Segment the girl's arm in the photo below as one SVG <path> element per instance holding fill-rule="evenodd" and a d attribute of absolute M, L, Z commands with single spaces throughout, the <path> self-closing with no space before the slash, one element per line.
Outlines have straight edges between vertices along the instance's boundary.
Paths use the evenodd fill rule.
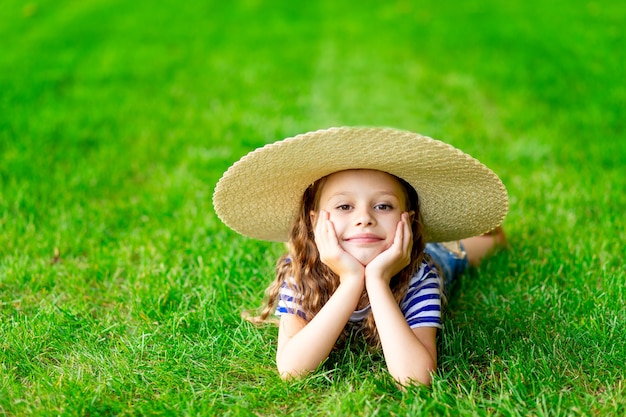
<path fill-rule="evenodd" d="M 294 314 L 283 314 L 280 320 L 276 360 L 279 373 L 283 379 L 303 376 L 313 371 L 327 358 L 346 324 L 357 305 L 364 287 L 363 279 L 342 282 L 330 299 L 312 320 L 308 323 L 300 317 Z"/>
<path fill-rule="evenodd" d="M 367 277 L 367 290 L 382 346 L 385 359 L 390 374 L 402 385 L 418 382 L 427 385 L 431 384 L 431 374 L 436 369 L 437 363 L 436 338 L 437 327 L 423 327 L 410 329 L 403 314 L 394 298 L 387 282 L 375 277 Z"/>
<path fill-rule="evenodd" d="M 429 385 L 431 381 L 431 373 L 436 369 L 437 363 L 436 340 L 436 327 L 428 327 L 411 329 L 395 299 L 389 286 L 390 279 L 410 262 L 410 256 L 412 244 L 412 236 L 407 214 L 404 214 L 398 225 L 394 242 L 389 249 L 379 255 L 367 265 L 365 272 L 366 288 L 389 372 L 400 384 L 404 385 L 416 382 Z"/>
<path fill-rule="evenodd" d="M 328 301 L 311 321 L 307 322 L 296 315 L 283 315 L 280 322 L 277 353 L 276 358 L 278 370 L 282 378 L 302 376 L 316 369 L 328 356 L 349 319 L 356 308 L 365 286 L 364 280 L 365 269 L 359 262 L 341 249 L 338 242 L 335 230 L 327 212 L 322 211 L 316 224 L 315 233 L 315 239 L 321 261 L 331 268 L 339 277 L 341 283 Z"/>

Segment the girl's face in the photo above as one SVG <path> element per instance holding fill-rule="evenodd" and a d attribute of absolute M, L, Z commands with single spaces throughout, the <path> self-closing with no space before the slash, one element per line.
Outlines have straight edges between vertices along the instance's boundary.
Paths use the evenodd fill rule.
<path fill-rule="evenodd" d="M 378 255 L 390 247 L 394 239 L 397 226 L 402 214 L 407 211 L 406 193 L 398 180 L 391 175 L 380 171 L 370 170 L 346 170 L 329 175 L 324 183 L 320 192 L 317 213 L 311 213 L 314 223 L 320 210 L 327 211 L 335 229 L 340 246 L 365 266 Z"/>

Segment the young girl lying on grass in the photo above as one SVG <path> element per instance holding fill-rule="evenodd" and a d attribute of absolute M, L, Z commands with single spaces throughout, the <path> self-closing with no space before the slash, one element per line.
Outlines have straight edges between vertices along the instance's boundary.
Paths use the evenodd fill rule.
<path fill-rule="evenodd" d="M 504 243 L 504 235 L 500 227 L 508 208 L 506 188 L 494 173 L 476 160 L 447 144 L 413 133 L 385 128 L 334 128 L 301 135 L 268 145 L 245 156 L 226 172 L 216 187 L 213 201 L 217 214 L 226 224 L 244 235 L 269 241 L 288 241 L 289 252 L 278 262 L 277 277 L 267 290 L 268 300 L 260 318 L 265 320 L 274 312 L 280 316 L 278 343 L 276 358 L 279 373 L 283 378 L 299 377 L 314 371 L 327 358 L 346 328 L 355 331 L 372 345 L 382 349 L 389 372 L 401 384 L 420 383 L 428 385 L 437 366 L 436 332 L 441 326 L 441 298 L 445 280 L 448 286 L 470 264 L 476 265 L 497 243 Z"/>

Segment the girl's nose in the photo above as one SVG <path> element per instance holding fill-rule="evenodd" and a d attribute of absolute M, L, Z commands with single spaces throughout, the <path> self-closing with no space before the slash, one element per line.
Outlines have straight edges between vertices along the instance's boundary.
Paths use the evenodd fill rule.
<path fill-rule="evenodd" d="M 355 223 L 358 226 L 370 226 L 374 224 L 375 222 L 375 218 L 370 211 L 371 210 L 366 209 L 356 210 Z"/>

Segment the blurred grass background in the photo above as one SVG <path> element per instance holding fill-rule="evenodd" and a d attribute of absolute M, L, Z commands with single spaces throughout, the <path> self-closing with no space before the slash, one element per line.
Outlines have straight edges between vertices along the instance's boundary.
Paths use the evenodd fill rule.
<path fill-rule="evenodd" d="M 626 8 L 621 2 L 560 1 L 374 2 L 204 1 L 191 3 L 106 0 L 52 2 L 5 0 L 0 6 L 0 412 L 7 415 L 266 415 L 290 413 L 296 415 L 618 415 L 626 412 L 623 364 L 626 360 L 625 253 L 625 198 Z M 481 160 L 499 174 L 510 191 L 511 209 L 505 224 L 511 246 L 466 278 L 451 301 L 441 341 L 440 370 L 431 389 L 396 390 L 377 356 L 358 351 L 332 358 L 322 372 L 302 382 L 283 383 L 274 372 L 275 328 L 252 328 L 238 318 L 241 310 L 258 306 L 282 247 L 239 237 L 220 223 L 211 206 L 212 189 L 224 170 L 243 154 L 259 146 L 306 131 L 338 125 L 381 125 L 416 131 L 449 142 Z"/>

